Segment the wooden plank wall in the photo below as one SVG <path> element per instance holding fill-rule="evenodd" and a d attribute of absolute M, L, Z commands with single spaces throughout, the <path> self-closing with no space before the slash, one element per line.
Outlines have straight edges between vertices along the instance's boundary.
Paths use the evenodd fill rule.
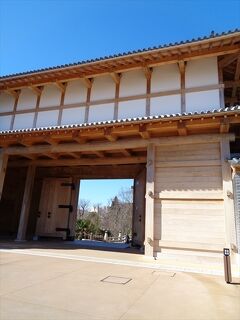
<path fill-rule="evenodd" d="M 155 190 L 155 209 L 154 240 L 155 251 L 171 253 L 185 251 L 211 252 L 214 253 L 221 252 L 225 242 L 225 223 L 221 161 L 220 142 L 211 143 L 184 145 L 160 146 L 156 147 Z"/>

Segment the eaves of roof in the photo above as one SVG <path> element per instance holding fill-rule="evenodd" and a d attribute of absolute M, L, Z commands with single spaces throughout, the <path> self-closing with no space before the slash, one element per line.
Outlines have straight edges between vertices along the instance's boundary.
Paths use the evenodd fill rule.
<path fill-rule="evenodd" d="M 206 111 L 192 112 L 186 113 L 170 114 L 141 117 L 128 118 L 124 119 L 112 120 L 95 122 L 75 124 L 71 124 L 58 126 L 50 126 L 44 127 L 32 128 L 13 130 L 0 131 L 0 135 L 5 135 L 30 133 L 34 133 L 48 131 L 55 131 L 68 130 L 89 128 L 98 127 L 104 127 L 116 125 L 122 125 L 126 124 L 126 125 L 134 123 L 135 124 L 144 122 L 145 123 L 157 121 L 164 121 L 193 118 L 218 116 L 223 115 L 240 113 L 240 106 L 236 104 L 236 106 L 217 109 Z"/>
<path fill-rule="evenodd" d="M 184 45 L 190 45 L 199 42 L 201 42 L 213 39 L 220 39 L 225 36 L 237 35 L 240 33 L 240 29 L 236 29 L 220 33 L 215 33 L 213 31 L 210 35 L 196 38 L 189 40 L 165 44 L 147 48 L 131 51 L 121 53 L 113 55 L 106 56 L 93 59 L 80 61 L 78 62 L 61 65 L 56 66 L 47 68 L 43 68 L 35 70 L 30 70 L 25 72 L 6 75 L 0 77 L 0 81 L 5 79 L 28 75 L 38 73 L 55 70 L 68 68 L 69 67 L 73 67 L 80 66 L 86 64 L 104 61 L 122 57 L 133 56 L 137 54 L 145 53 L 149 52 L 150 53 L 156 50 L 178 47 Z"/>

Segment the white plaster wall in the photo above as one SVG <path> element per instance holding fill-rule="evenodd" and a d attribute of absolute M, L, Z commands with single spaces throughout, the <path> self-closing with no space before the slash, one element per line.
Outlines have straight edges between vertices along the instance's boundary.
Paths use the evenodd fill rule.
<path fill-rule="evenodd" d="M 91 101 L 105 99 L 114 99 L 115 97 L 115 90 L 116 86 L 114 81 L 113 80 L 110 76 L 101 76 L 99 77 L 95 77 L 94 80 L 91 91 Z"/>
<path fill-rule="evenodd" d="M 17 106 L 17 110 L 25 110 L 32 109 L 36 107 L 37 100 L 37 96 L 32 90 L 25 88 L 23 89 L 22 89 L 20 94 Z"/>
<path fill-rule="evenodd" d="M 55 111 L 49 111 L 39 112 L 38 114 L 36 127 L 40 127 L 55 126 L 57 125 L 58 118 L 59 112 L 58 110 L 53 110 Z"/>
<path fill-rule="evenodd" d="M 177 64 L 167 64 L 169 65 L 165 65 L 158 67 L 153 68 L 151 82 L 151 91 L 152 93 L 162 91 L 174 90 L 179 89 L 181 88 L 180 79 L 180 73 Z"/>
<path fill-rule="evenodd" d="M 118 119 L 132 118 L 137 117 L 142 117 L 146 115 L 146 100 L 144 99 L 138 99 L 140 100 L 135 100 L 129 101 L 119 102 L 118 116 Z"/>
<path fill-rule="evenodd" d="M 64 109 L 62 115 L 62 119 L 61 123 L 62 125 L 71 124 L 77 124 L 82 123 L 84 122 L 85 114 L 85 107 L 81 107 L 79 108 L 74 108 Z"/>
<path fill-rule="evenodd" d="M 150 107 L 150 114 L 153 115 L 159 115 L 172 114 L 181 113 L 181 95 L 179 94 L 177 95 L 172 95 L 159 97 L 151 98 Z"/>
<path fill-rule="evenodd" d="M 86 102 L 87 96 L 87 89 L 86 87 L 81 80 L 73 80 L 75 81 L 70 81 L 68 82 L 65 94 L 64 103 L 65 105 L 70 104 L 74 104 Z"/>
<path fill-rule="evenodd" d="M 7 116 L 0 116 L 0 130 L 2 131 L 6 130 L 10 130 L 11 121 L 12 117 L 11 115 Z"/>
<path fill-rule="evenodd" d="M 190 88 L 191 87 L 208 85 L 217 84 L 219 83 L 218 76 L 218 72 L 217 57 L 211 57 L 209 58 L 200 59 L 196 60 L 188 61 L 186 67 L 185 82 L 186 88 Z"/>
<path fill-rule="evenodd" d="M 13 125 L 13 129 L 23 129 L 32 128 L 33 126 L 34 117 L 34 113 L 26 113 L 24 114 L 19 114 L 15 115 L 14 123 Z"/>
<path fill-rule="evenodd" d="M 40 102 L 40 108 L 55 106 L 59 106 L 60 105 L 61 97 L 61 91 L 57 86 L 53 85 L 46 85 L 45 87 L 44 85 L 43 93 L 42 91 Z"/>
<path fill-rule="evenodd" d="M 187 112 L 202 111 L 206 111 L 220 108 L 219 90 L 210 90 L 208 91 L 197 92 L 191 93 L 187 93 L 186 96 L 186 110 Z"/>
<path fill-rule="evenodd" d="M 9 112 L 13 111 L 14 107 L 14 103 L 15 101 L 14 97 L 10 95 L 3 92 L 4 93 L 0 93 L 0 113 L 3 112 Z"/>
<path fill-rule="evenodd" d="M 137 70 L 135 71 L 131 71 L 123 73 L 122 76 L 120 83 L 120 89 L 119 96 L 122 97 L 135 95 L 146 94 L 146 89 L 147 83 L 146 78 L 143 71 L 141 70 Z"/>
<path fill-rule="evenodd" d="M 114 104 L 112 103 L 108 103 L 110 104 L 98 105 L 94 106 L 90 106 L 89 111 L 89 118 L 88 122 L 94 122 L 103 121 L 112 120 L 114 115 Z"/>

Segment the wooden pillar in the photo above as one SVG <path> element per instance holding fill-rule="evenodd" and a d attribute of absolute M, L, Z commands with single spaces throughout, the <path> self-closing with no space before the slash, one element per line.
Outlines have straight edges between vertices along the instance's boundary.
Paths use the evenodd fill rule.
<path fill-rule="evenodd" d="M 154 190 L 155 168 L 155 148 L 154 144 L 149 144 L 147 150 L 147 155 L 146 178 L 146 193 L 145 216 L 145 255 L 148 256 L 152 256 L 153 258 L 154 252 Z"/>
<path fill-rule="evenodd" d="M 77 218 L 78 200 L 80 184 L 80 182 L 79 178 L 75 177 L 73 179 L 74 186 L 74 190 L 72 190 L 71 197 L 71 204 L 73 207 L 73 212 L 69 214 L 71 214 L 69 222 L 70 233 L 70 237 L 74 237 L 75 235 L 75 227 L 77 219 Z"/>
<path fill-rule="evenodd" d="M 29 215 L 33 188 L 35 175 L 35 166 L 31 165 L 28 168 L 27 174 L 23 199 L 21 211 L 19 224 L 17 237 L 16 241 L 24 241 L 26 237 L 26 233 Z"/>
<path fill-rule="evenodd" d="M 179 61 L 178 65 L 180 73 L 181 92 L 181 113 L 187 112 L 186 111 L 186 97 L 185 88 L 186 90 L 185 81 L 185 76 L 186 62 L 184 61 Z"/>
<path fill-rule="evenodd" d="M 8 155 L 5 155 L 1 150 L 0 153 L 0 199 L 1 201 L 2 194 L 4 183 L 7 166 L 8 160 Z"/>
<path fill-rule="evenodd" d="M 230 143 L 228 138 L 224 137 L 223 137 L 220 143 L 221 151 L 222 178 L 223 184 L 223 195 L 225 215 L 226 244 L 227 246 L 232 247 L 236 245 L 236 234 L 234 216 L 234 210 L 233 191 L 232 176 L 230 164 L 228 163 L 228 159 L 230 159 Z"/>

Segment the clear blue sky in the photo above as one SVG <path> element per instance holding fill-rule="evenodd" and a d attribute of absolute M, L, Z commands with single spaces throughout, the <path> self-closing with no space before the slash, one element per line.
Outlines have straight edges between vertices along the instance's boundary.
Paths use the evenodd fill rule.
<path fill-rule="evenodd" d="M 240 0 L 211 0 L 207 1 L 191 0 L 180 1 L 162 0 L 81 0 L 60 0 L 56 1 L 44 0 L 32 0 L 28 1 L 16 0 L 0 0 L 0 74 L 3 75 L 45 67 L 53 66 L 82 60 L 170 42 L 179 41 L 209 34 L 212 30 L 219 32 L 240 27 Z"/>
<path fill-rule="evenodd" d="M 119 191 L 122 189 L 131 188 L 132 185 L 133 187 L 133 180 L 131 179 L 112 179 L 104 180 L 98 179 L 100 180 L 81 180 L 80 185 L 80 190 L 79 199 L 83 199 L 90 200 L 91 204 L 91 205 L 96 204 L 98 204 L 107 205 L 110 199 L 111 200 L 114 196 L 118 195 Z"/>

